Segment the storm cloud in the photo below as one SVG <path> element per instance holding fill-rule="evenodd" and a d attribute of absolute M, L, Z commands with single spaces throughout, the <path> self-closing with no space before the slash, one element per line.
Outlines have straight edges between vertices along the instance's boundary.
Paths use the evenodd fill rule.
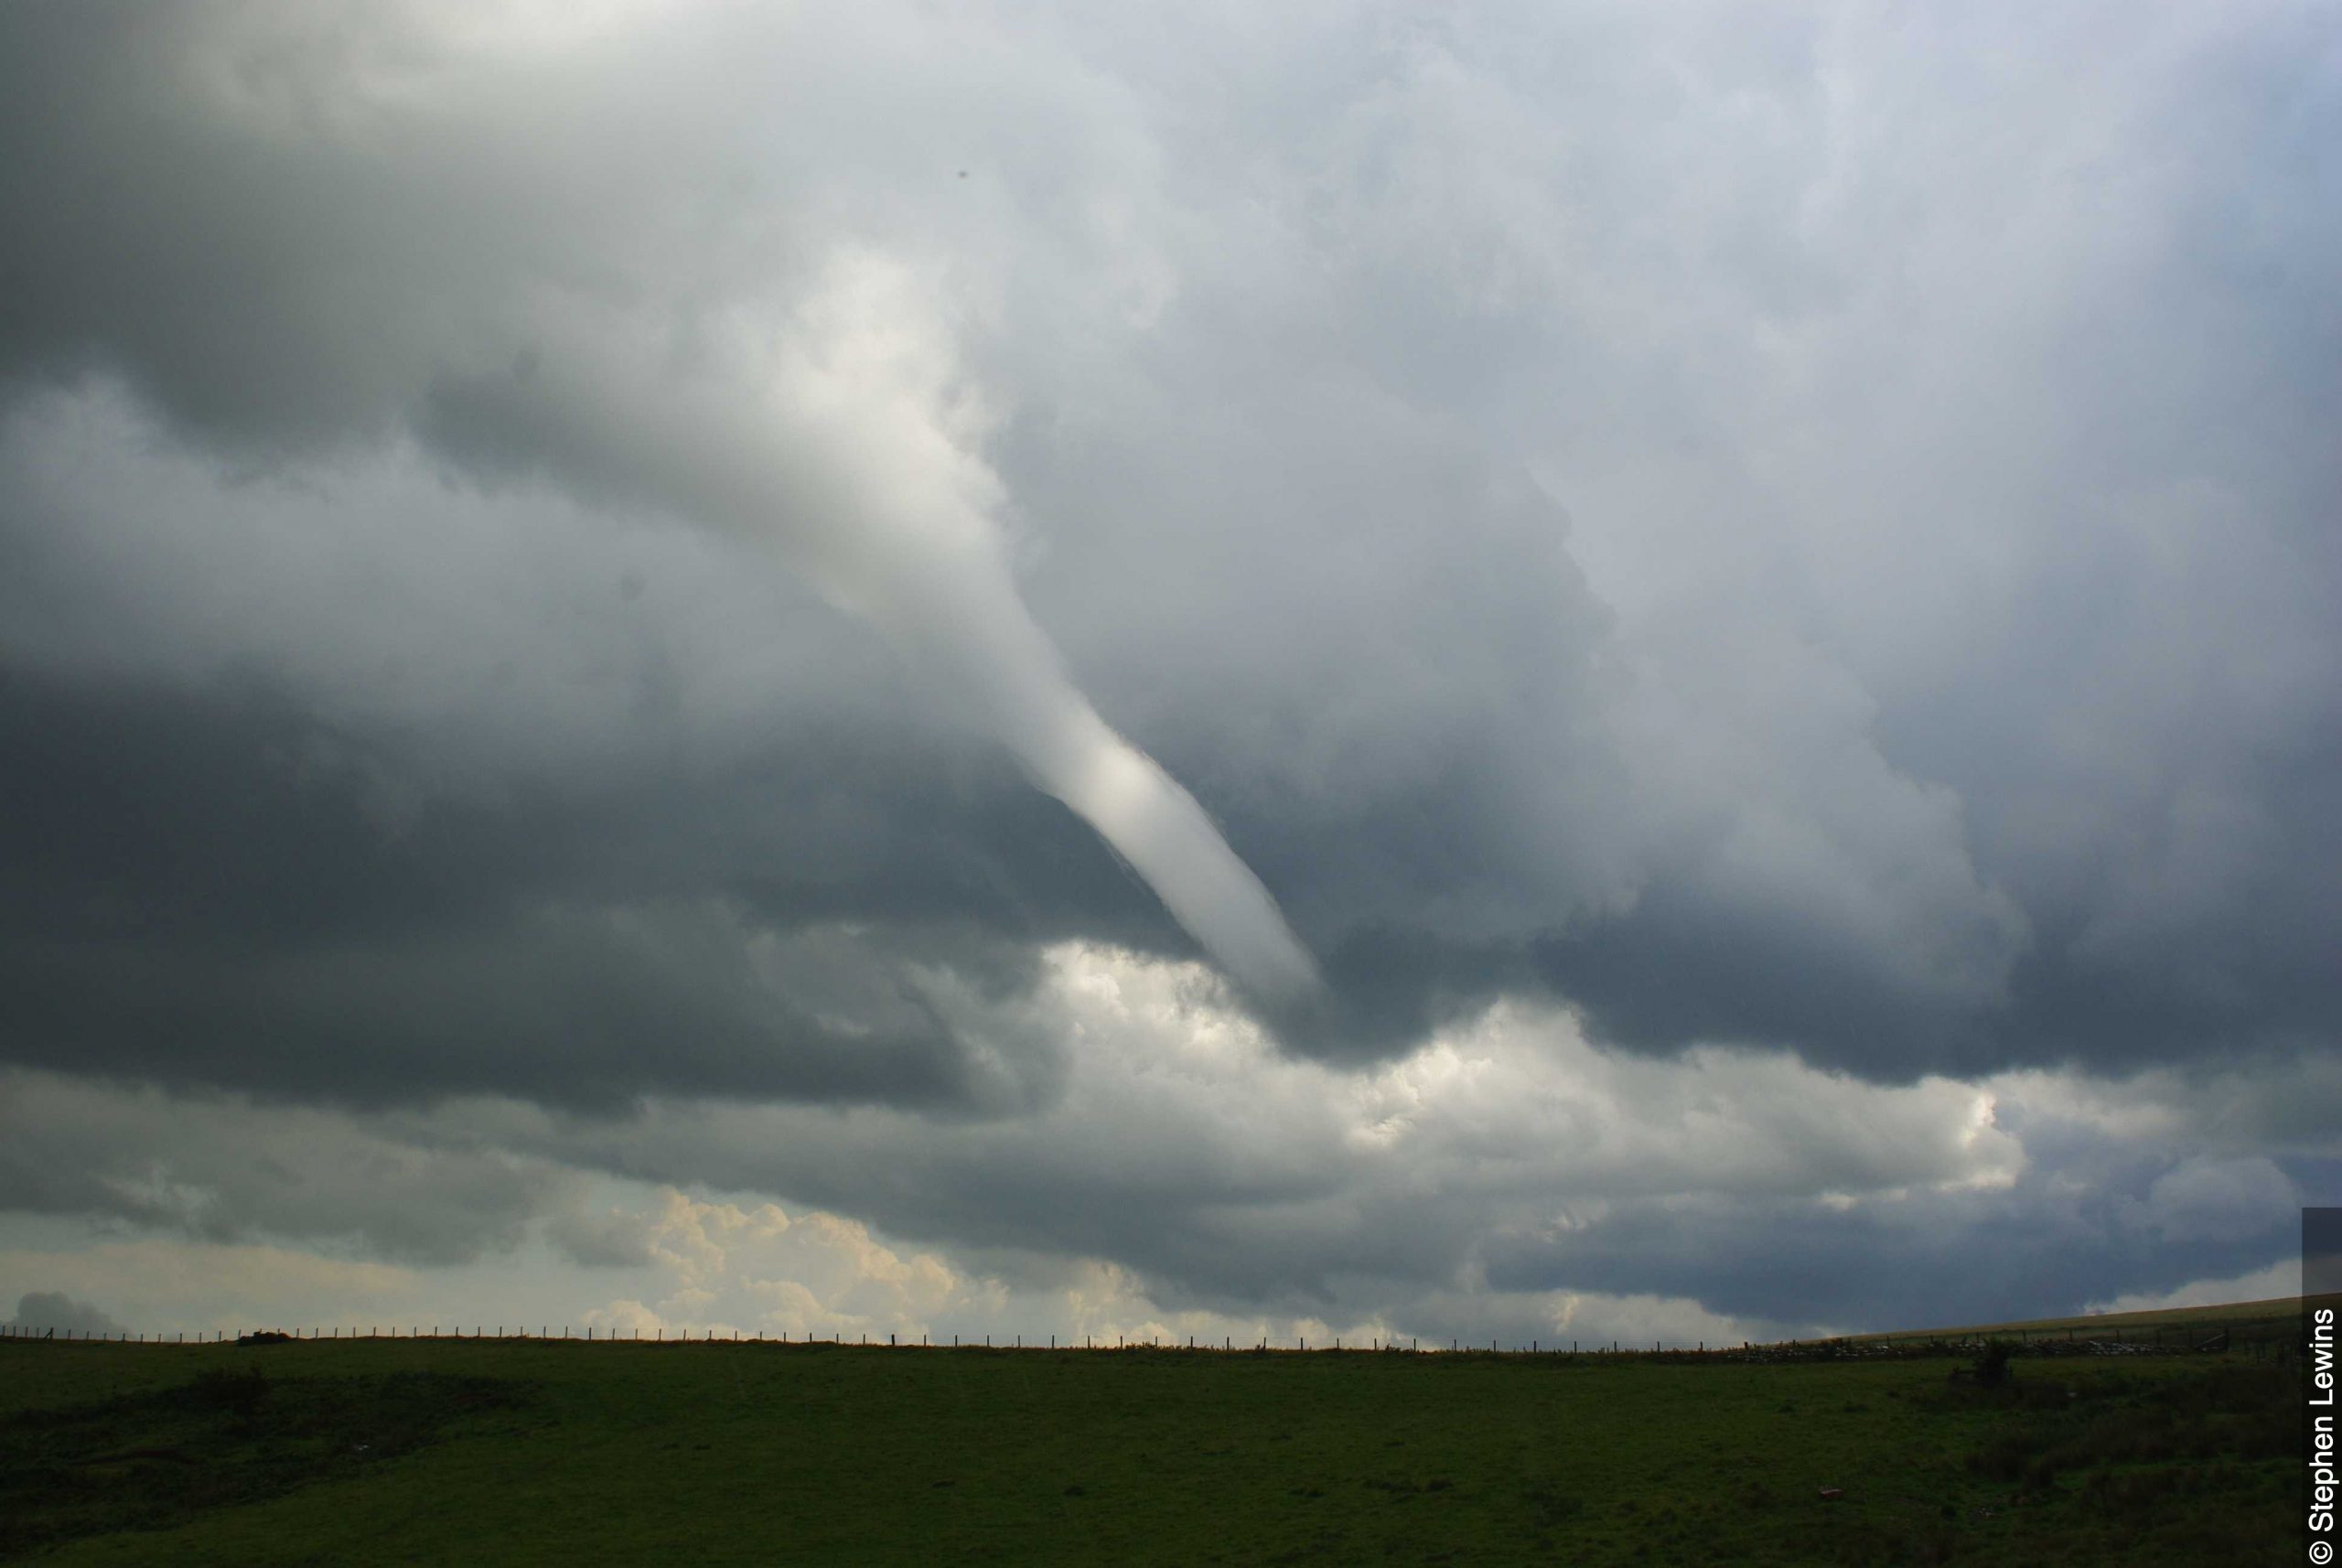
<path fill-rule="evenodd" d="M 10 1210 L 227 1247 L 285 1244 L 455 1270 L 546 1248 L 579 1267 L 650 1268 L 673 1203 L 812 1206 L 944 1270 L 920 1313 L 1106 1289 L 1123 1320 L 1548 1323 L 1570 1293 L 1718 1327 L 1894 1319 L 1961 1291 L 1975 1317 L 2248 1275 L 2281 1256 L 2286 1205 L 2334 1191 L 2328 1061 L 2342 1030 L 2342 851 L 2330 802 L 2342 765 L 2342 457 L 2329 429 L 2342 393 L 2342 27 L 2317 8 L 1650 14 L 1604 8 L 956 14 L 910 7 L 20 5 L 0 11 L 0 987 Z M 306 1176 L 320 1119 L 345 1118 L 401 1200 Z"/>

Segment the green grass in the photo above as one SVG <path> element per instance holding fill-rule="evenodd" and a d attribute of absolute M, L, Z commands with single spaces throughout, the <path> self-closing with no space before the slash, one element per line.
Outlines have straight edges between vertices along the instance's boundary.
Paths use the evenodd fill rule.
<path fill-rule="evenodd" d="M 2122 1337 L 2153 1341 L 2157 1331 L 2163 1331 L 2161 1343 L 2175 1348 L 2218 1328 L 2233 1329 L 2236 1338 L 2267 1340 L 2295 1336 L 2306 1304 L 2298 1296 L 2252 1302 L 2026 1320 L 1990 1325 L 1893 1331 L 1849 1337 L 1853 1342 L 1967 1338 L 1985 1336 L 2048 1337 L 2070 1334 L 2080 1338 Z M 2342 1306 L 2342 1294 L 2308 1297 L 2307 1305 Z"/>
<path fill-rule="evenodd" d="M 2020 1362 L 2009 1391 L 1950 1385 L 1944 1359 L 1738 1366 L 1627 1358 L 861 1349 L 857 1348 L 400 1340 L 248 1348 L 0 1342 L 0 1550 L 54 1563 L 2207 1563 L 2276 1561 L 2297 1531 L 2298 1380 L 2290 1368 L 2218 1357 Z"/>

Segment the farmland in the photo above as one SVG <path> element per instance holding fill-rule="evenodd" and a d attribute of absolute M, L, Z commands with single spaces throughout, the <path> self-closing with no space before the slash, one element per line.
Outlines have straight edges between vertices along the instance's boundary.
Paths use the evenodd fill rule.
<path fill-rule="evenodd" d="M 1958 1357 L 1866 1357 L 1767 1363 L 1626 1356 L 864 1348 L 823 1344 L 600 1344 L 520 1339 L 328 1340 L 252 1347 L 5 1341 L 0 1355 L 0 1555 L 58 1563 L 2228 1563 L 2288 1557 L 2298 1529 L 2298 1370 L 2289 1362 L 2239 1354 L 2020 1359 L 2006 1389 L 1953 1380 Z"/>

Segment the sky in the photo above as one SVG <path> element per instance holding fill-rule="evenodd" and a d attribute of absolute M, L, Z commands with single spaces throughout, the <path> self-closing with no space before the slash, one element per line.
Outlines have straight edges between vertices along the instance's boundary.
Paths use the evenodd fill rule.
<path fill-rule="evenodd" d="M 33 1325 L 180 1334 L 311 1326 L 874 1335 L 1324 1337 L 1707 1343 L 2283 1294 L 2298 1289 L 2299 1208 L 2342 1202 L 2342 12 L 2324 4 L 1201 5 L 0 2 L 0 1312 Z"/>

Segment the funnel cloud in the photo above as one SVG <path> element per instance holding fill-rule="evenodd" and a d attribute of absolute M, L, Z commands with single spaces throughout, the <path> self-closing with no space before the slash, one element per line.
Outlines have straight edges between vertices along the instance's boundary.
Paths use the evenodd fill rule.
<path fill-rule="evenodd" d="M 438 386 L 430 426 L 453 451 L 466 452 L 489 433 L 565 483 L 631 492 L 649 504 L 768 548 L 808 578 L 826 599 L 877 628 L 948 703 L 1006 746 L 1036 783 L 1094 828 L 1241 989 L 1265 1004 L 1303 1002 L 1319 988 L 1316 967 L 1264 887 L 1185 788 L 1098 715 L 1018 596 L 994 519 L 1005 489 L 977 452 L 986 415 L 954 360 L 948 326 L 913 268 L 857 247 L 833 257 L 810 279 L 806 296 L 776 312 L 740 311 L 699 333 L 686 370 L 673 368 L 671 337 L 660 321 L 612 324 L 567 312 L 543 322 L 517 373 Z"/>

